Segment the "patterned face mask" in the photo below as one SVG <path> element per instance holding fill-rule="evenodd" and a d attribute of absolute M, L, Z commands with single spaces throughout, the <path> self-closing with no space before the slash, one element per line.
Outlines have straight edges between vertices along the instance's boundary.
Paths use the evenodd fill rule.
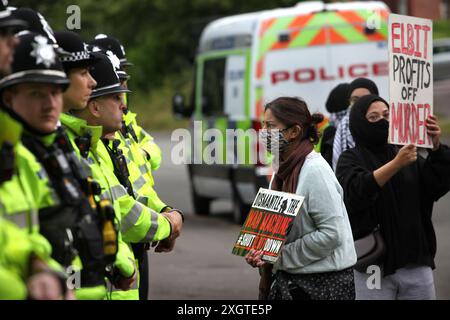
<path fill-rule="evenodd" d="M 291 142 L 284 137 L 283 132 L 291 128 L 289 127 L 284 129 L 278 130 L 280 129 L 273 129 L 271 130 L 263 129 L 259 131 L 259 138 L 269 153 L 274 153 L 274 151 L 278 151 L 278 154 L 282 154 L 284 152 Z M 277 150 L 274 150 L 273 147 L 277 148 Z"/>

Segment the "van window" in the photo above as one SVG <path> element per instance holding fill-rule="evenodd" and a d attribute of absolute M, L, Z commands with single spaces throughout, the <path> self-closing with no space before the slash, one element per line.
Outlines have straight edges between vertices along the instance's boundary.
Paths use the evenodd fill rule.
<path fill-rule="evenodd" d="M 245 114 L 244 110 L 245 102 L 245 98 L 244 94 L 245 88 L 245 55 L 232 55 L 227 57 L 226 68 L 224 98 L 224 112 L 230 120 L 236 120 L 245 119 Z"/>
<path fill-rule="evenodd" d="M 202 90 L 202 113 L 207 116 L 220 116 L 224 115 L 224 107 L 223 109 L 224 95 L 225 67 L 226 58 L 220 58 L 218 59 L 206 60 L 204 63 L 203 77 Z"/>

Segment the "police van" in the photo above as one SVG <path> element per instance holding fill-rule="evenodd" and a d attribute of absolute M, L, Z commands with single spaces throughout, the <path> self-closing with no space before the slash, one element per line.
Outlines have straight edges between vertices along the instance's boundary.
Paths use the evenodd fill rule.
<path fill-rule="evenodd" d="M 326 116 L 325 101 L 330 90 L 340 82 L 349 82 L 358 77 L 368 77 L 378 85 L 381 95 L 388 99 L 388 83 L 387 20 L 390 9 L 382 2 L 362 2 L 326 3 L 315 1 L 298 3 L 295 7 L 270 10 L 221 18 L 208 24 L 202 33 L 196 58 L 194 90 L 190 105 L 185 105 L 182 95 L 174 95 L 173 110 L 177 116 L 191 117 L 192 122 L 201 121 L 203 129 L 214 128 L 226 135 L 226 129 L 260 129 L 265 104 L 275 98 L 282 96 L 294 96 L 304 98 L 312 112 L 323 112 Z M 233 214 L 235 222 L 242 222 L 245 218 L 259 187 L 268 187 L 269 165 L 260 161 L 234 164 L 211 164 L 192 161 L 188 163 L 194 209 L 197 214 L 209 214 L 211 201 L 226 198 L 233 200 Z M 220 141 L 222 156 L 229 159 L 258 148 L 258 143 L 247 140 L 229 147 L 224 141 Z M 205 146 L 206 141 L 197 135 L 192 143 Z"/>

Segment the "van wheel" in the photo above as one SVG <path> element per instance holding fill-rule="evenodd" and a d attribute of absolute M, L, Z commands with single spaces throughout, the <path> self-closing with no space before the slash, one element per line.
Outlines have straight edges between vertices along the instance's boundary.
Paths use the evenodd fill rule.
<path fill-rule="evenodd" d="M 242 225 L 244 223 L 251 208 L 251 206 L 244 203 L 236 196 L 235 196 L 233 200 L 233 221 L 238 224 Z"/>
<path fill-rule="evenodd" d="M 206 216 L 210 214 L 211 206 L 211 201 L 214 199 L 210 198 L 201 196 L 196 192 L 194 182 L 194 178 L 192 165 L 188 165 L 188 171 L 190 180 L 191 194 L 192 201 L 193 205 L 194 214 L 204 216 Z"/>
<path fill-rule="evenodd" d="M 209 215 L 210 213 L 211 203 L 212 199 L 210 198 L 200 196 L 193 190 L 192 194 L 192 198 L 194 210 L 194 213 L 198 215 L 205 216 Z"/>

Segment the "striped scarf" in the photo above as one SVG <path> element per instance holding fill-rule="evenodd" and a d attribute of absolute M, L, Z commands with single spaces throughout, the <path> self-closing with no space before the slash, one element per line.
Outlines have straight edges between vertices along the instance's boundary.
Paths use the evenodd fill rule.
<path fill-rule="evenodd" d="M 331 113 L 329 119 L 330 125 L 332 125 L 335 127 L 337 127 L 342 119 L 347 115 L 347 110 L 348 109 L 340 111 Z"/>
<path fill-rule="evenodd" d="M 349 122 L 350 112 L 351 108 L 347 108 L 345 116 L 341 120 L 337 126 L 333 144 L 333 153 L 332 162 L 333 170 L 336 171 L 337 162 L 341 154 L 346 150 L 355 147 L 355 143 L 351 134 L 349 126 Z"/>

